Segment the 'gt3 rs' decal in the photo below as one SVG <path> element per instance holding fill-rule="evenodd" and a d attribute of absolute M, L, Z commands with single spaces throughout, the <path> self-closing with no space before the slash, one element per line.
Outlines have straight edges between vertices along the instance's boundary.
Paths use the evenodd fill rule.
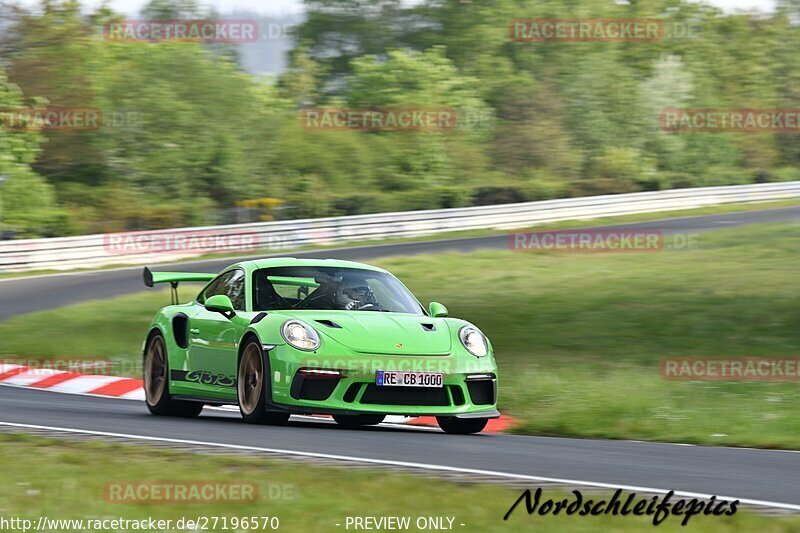
<path fill-rule="evenodd" d="M 222 374 L 213 374 L 208 371 L 192 371 L 190 372 L 178 370 L 172 370 L 170 373 L 172 381 L 181 381 L 226 387 L 236 387 L 236 381 L 235 377 Z"/>

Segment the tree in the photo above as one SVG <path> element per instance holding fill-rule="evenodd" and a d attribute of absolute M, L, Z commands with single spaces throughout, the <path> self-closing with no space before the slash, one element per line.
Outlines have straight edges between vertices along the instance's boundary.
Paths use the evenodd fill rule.
<path fill-rule="evenodd" d="M 402 40 L 407 22 L 404 18 L 410 11 L 403 8 L 401 0 L 305 0 L 306 21 L 295 29 L 295 35 L 298 43 L 308 47 L 310 56 L 324 65 L 329 76 L 334 79 L 350 72 L 352 61 L 362 56 L 382 54 L 388 50 L 401 48 L 404 44 Z"/>
<path fill-rule="evenodd" d="M 150 0 L 141 11 L 142 17 L 149 20 L 176 20 L 199 19 L 203 18 L 206 14 L 196 0 Z"/>
<path fill-rule="evenodd" d="M 19 236 L 32 237 L 51 235 L 65 229 L 56 227 L 62 214 L 55 208 L 55 197 L 51 186 L 31 169 L 31 165 L 40 152 L 41 135 L 33 126 L 21 124 L 17 120 L 25 116 L 22 94 L 18 88 L 7 81 L 5 72 L 0 65 L 0 175 L 6 176 L 7 180 L 0 187 L 0 198 L 2 202 L 2 221 L 0 232 L 10 232 Z"/>
<path fill-rule="evenodd" d="M 347 78 L 347 85 L 343 96 L 349 107 L 364 109 L 398 109 L 403 108 L 454 111 L 456 118 L 456 128 L 434 131 L 378 133 L 378 135 L 390 138 L 394 146 L 394 155 L 379 186 L 385 189 L 398 190 L 434 184 L 445 184 L 464 176 L 456 170 L 458 166 L 450 155 L 450 146 L 468 144 L 480 151 L 479 142 L 485 134 L 480 125 L 458 123 L 466 116 L 490 116 L 491 109 L 480 97 L 479 83 L 477 79 L 461 74 L 447 57 L 443 47 L 435 47 L 423 52 L 390 51 L 383 60 L 373 56 L 365 56 L 354 61 L 352 66 L 353 74 Z"/>

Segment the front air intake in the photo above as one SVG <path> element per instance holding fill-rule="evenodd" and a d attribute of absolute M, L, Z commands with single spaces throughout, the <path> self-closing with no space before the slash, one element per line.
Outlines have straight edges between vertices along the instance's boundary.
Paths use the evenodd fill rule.
<path fill-rule="evenodd" d="M 445 388 L 392 387 L 381 387 L 374 384 L 368 384 L 360 401 L 363 404 L 371 404 L 419 406 L 450 406 L 450 401 L 447 392 Z"/>
<path fill-rule="evenodd" d="M 295 376 L 292 383 L 290 391 L 292 398 L 299 400 L 308 400 L 319 401 L 326 400 L 330 397 L 337 385 L 340 379 L 340 375 L 330 374 L 306 374 L 301 370 Z"/>

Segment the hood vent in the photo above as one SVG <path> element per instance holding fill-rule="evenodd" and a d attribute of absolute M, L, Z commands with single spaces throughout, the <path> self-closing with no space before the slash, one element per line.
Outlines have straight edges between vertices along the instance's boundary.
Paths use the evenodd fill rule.
<path fill-rule="evenodd" d="M 422 323 L 421 325 L 423 329 L 424 330 L 429 332 L 436 331 L 436 327 L 434 324 L 430 324 Z"/>
<path fill-rule="evenodd" d="M 316 322 L 331 328 L 337 328 L 341 329 L 341 326 L 330 320 L 324 319 L 322 320 L 315 320 Z"/>

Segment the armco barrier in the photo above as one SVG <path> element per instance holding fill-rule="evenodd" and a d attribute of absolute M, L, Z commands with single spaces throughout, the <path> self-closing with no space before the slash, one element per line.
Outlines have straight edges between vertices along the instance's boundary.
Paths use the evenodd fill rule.
<path fill-rule="evenodd" d="M 416 211 L 193 228 L 184 228 L 129 234 L 95 235 L 61 238 L 0 241 L 0 272 L 17 272 L 35 270 L 64 270 L 112 265 L 136 265 L 173 261 L 228 250 L 218 241 L 245 243 L 240 255 L 272 253 L 312 244 L 338 244 L 356 240 L 382 239 L 393 237 L 409 237 L 475 229 L 512 229 L 565 220 L 582 220 L 640 213 L 684 209 L 739 202 L 776 200 L 800 197 L 800 181 L 790 182 L 674 190 L 576 198 L 452 209 Z M 135 250 L 112 246 L 122 238 L 154 242 L 159 239 L 196 238 L 190 249 L 148 249 L 147 245 Z"/>

